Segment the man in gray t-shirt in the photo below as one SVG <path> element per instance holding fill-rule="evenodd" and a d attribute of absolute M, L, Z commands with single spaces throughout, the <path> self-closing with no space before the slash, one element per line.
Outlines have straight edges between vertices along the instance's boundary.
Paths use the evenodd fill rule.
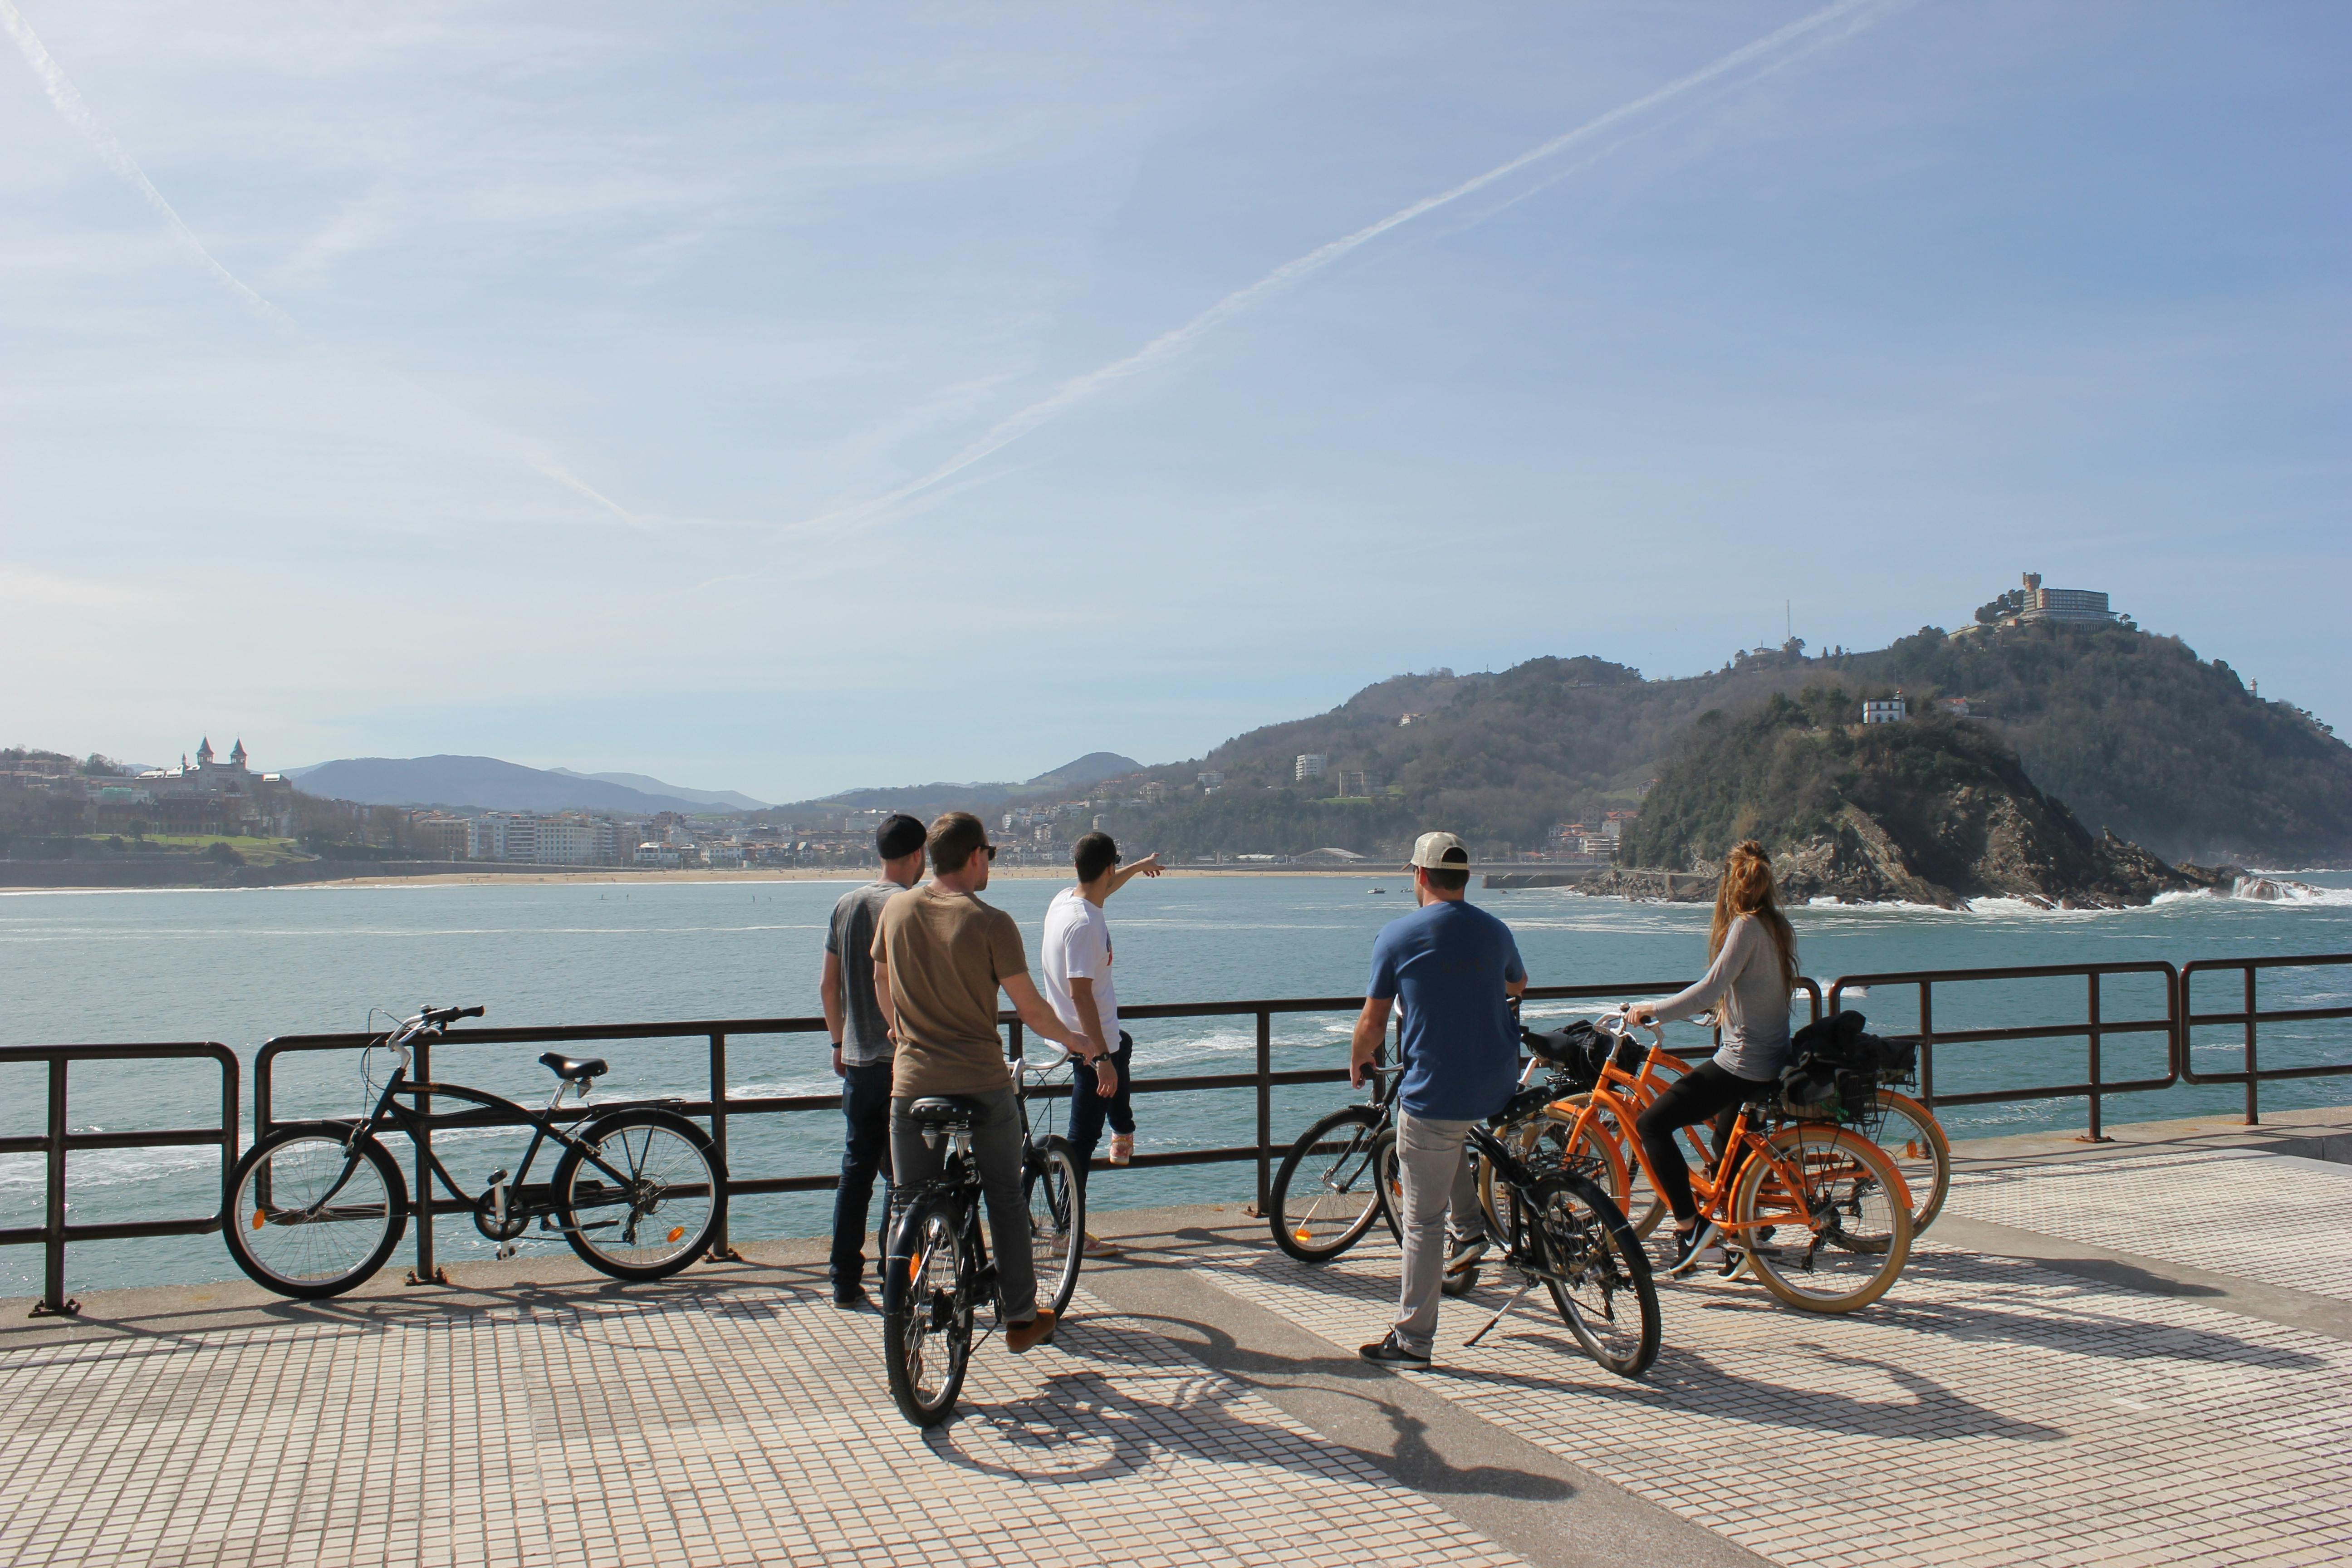
<path fill-rule="evenodd" d="M 845 892 L 836 902 L 828 925 L 821 984 L 822 1004 L 832 1042 L 832 1068 L 842 1079 L 845 1142 L 835 1211 L 830 1272 L 835 1305 L 853 1309 L 867 1300 L 862 1282 L 866 1223 L 877 1171 L 887 1179 L 888 1130 L 894 1047 L 876 993 L 871 949 L 883 904 L 919 879 L 925 857 L 926 828 L 918 819 L 900 814 L 887 819 L 877 832 L 877 847 L 884 863 L 882 879 Z M 877 1269 L 885 1248 L 877 1246 Z"/>

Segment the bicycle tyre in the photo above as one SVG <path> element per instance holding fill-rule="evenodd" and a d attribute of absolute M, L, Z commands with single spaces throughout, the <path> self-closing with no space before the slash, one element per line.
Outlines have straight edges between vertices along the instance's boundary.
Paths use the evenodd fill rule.
<path fill-rule="evenodd" d="M 1823 1122 L 1801 1122 L 1774 1132 L 1768 1141 L 1776 1152 L 1797 1166 L 1805 1193 L 1790 1194 L 1771 1165 L 1750 1151 L 1746 1154 L 1733 1189 L 1730 1212 L 1734 1220 L 1774 1224 L 1785 1234 L 1811 1237 L 1802 1258 L 1792 1265 L 1784 1247 L 1766 1244 L 1744 1250 L 1748 1268 L 1776 1298 L 1801 1310 L 1826 1314 L 1850 1313 L 1878 1300 L 1898 1277 L 1907 1258 L 1912 1234 L 1909 1205 L 1895 1196 L 1904 1190 L 1899 1173 L 1874 1143 L 1848 1129 Z M 1825 1210 L 1833 1215 L 1850 1207 L 1853 1226 L 1837 1218 L 1826 1233 L 1812 1233 L 1808 1218 Z M 1833 1268 L 1825 1272 L 1818 1265 L 1826 1257 Z"/>
<path fill-rule="evenodd" d="M 1652 1268 L 1643 1243 L 1613 1200 L 1598 1184 L 1571 1172 L 1544 1175 L 1528 1194 L 1534 1213 L 1529 1239 L 1540 1247 L 1545 1283 L 1557 1310 L 1586 1352 L 1603 1369 L 1628 1378 L 1640 1376 L 1654 1363 L 1662 1339 L 1662 1320 Z M 1635 1321 L 1628 1326 L 1619 1314 L 1630 1300 Z"/>
<path fill-rule="evenodd" d="M 1580 1094 L 1552 1102 L 1520 1121 L 1507 1126 L 1496 1135 L 1529 1171 L 1540 1173 L 1564 1168 L 1593 1182 L 1611 1196 L 1622 1214 L 1627 1207 L 1631 1181 L 1626 1156 L 1610 1126 L 1614 1121 L 1604 1110 L 1585 1121 L 1582 1131 L 1575 1135 L 1582 1153 L 1571 1156 L 1566 1142 L 1590 1096 Z M 1492 1169 L 1482 1160 L 1478 1180 L 1481 1205 L 1488 1220 L 1490 1236 L 1510 1235 L 1510 1218 L 1502 1212 L 1504 1188 L 1496 1182 Z"/>
<path fill-rule="evenodd" d="M 1314 1122 L 1282 1159 L 1269 1190 L 1268 1221 L 1276 1244 L 1290 1257 L 1307 1263 L 1322 1263 L 1340 1256 L 1360 1240 L 1383 1209 L 1371 1155 L 1382 1120 L 1376 1109 L 1360 1104 L 1342 1107 Z"/>
<path fill-rule="evenodd" d="M 645 1108 L 617 1111 L 593 1121 L 575 1136 L 632 1178 L 631 1191 L 617 1190 L 576 1148 L 566 1148 L 551 1178 L 558 1218 L 568 1242 L 582 1259 L 610 1277 L 633 1281 L 653 1281 L 677 1273 L 705 1253 L 726 1218 L 725 1174 L 709 1138 L 697 1124 L 673 1111 Z M 672 1210 L 642 1243 L 640 1226 L 667 1207 Z M 608 1246 L 603 1232 L 617 1224 L 625 1250 Z M 626 1218 L 610 1217 L 624 1204 Z"/>
<path fill-rule="evenodd" d="M 953 1194 L 934 1192 L 911 1203 L 892 1233 L 887 1254 L 883 1307 L 886 1366 L 892 1400 L 905 1419 L 920 1428 L 936 1427 L 952 1414 L 970 1361 L 978 1268 L 962 1241 L 961 1205 Z"/>
<path fill-rule="evenodd" d="M 231 1172 L 224 1230 L 231 1258 L 251 1279 L 276 1293 L 295 1299 L 320 1300 L 341 1294 L 370 1278 L 384 1264 L 406 1231 L 410 1194 L 396 1162 L 378 1140 L 370 1134 L 357 1145 L 361 1162 L 335 1195 L 354 1200 L 339 1204 L 314 1221 L 270 1223 L 268 1214 L 297 1214 L 289 1200 L 306 1198 L 304 1211 L 319 1203 L 342 1169 L 350 1152 L 351 1125 L 323 1122 L 282 1126 L 248 1149 Z M 311 1268 L 289 1268 L 298 1253 L 317 1260 Z M 371 1176 L 375 1186 L 354 1189 L 351 1184 Z"/>
<path fill-rule="evenodd" d="M 1059 1135 L 1049 1137 L 1024 1164 L 1024 1199 L 1031 1234 L 1034 1274 L 1050 1307 L 1057 1316 L 1065 1312 L 1077 1284 L 1085 1247 L 1085 1187 L 1067 1141 Z"/>
<path fill-rule="evenodd" d="M 1912 1199 L 1913 1236 L 1915 1239 L 1936 1222 L 1948 1194 L 1952 1167 L 1949 1140 L 1930 1110 L 1907 1095 L 1880 1090 L 1884 1119 L 1871 1137 L 1902 1174 Z"/>

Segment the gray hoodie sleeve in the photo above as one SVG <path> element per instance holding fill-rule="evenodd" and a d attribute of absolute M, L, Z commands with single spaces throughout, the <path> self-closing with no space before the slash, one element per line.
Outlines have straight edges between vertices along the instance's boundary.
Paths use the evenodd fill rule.
<path fill-rule="evenodd" d="M 1714 1005 L 1717 1009 L 1722 1043 L 1712 1059 L 1727 1071 L 1746 1080 L 1759 1081 L 1774 1078 L 1785 1064 L 1789 1043 L 1789 990 L 1783 984 L 1778 954 L 1762 922 L 1750 914 L 1735 919 L 1707 974 L 1680 994 L 1651 1005 L 1660 1022 L 1685 1018 Z"/>

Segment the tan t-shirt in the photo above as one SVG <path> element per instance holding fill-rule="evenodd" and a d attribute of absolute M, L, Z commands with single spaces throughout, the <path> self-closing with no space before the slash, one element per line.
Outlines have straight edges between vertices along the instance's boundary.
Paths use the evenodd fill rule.
<path fill-rule="evenodd" d="M 1026 973 L 1024 951 L 1017 925 L 1011 916 L 969 894 L 942 893 L 927 884 L 892 896 L 883 907 L 871 950 L 874 959 L 887 963 L 898 1033 L 892 1093 L 898 1098 L 974 1094 L 1006 1089 L 1010 1081 L 1008 1060 L 996 1026 L 998 992 L 1004 978 Z"/>

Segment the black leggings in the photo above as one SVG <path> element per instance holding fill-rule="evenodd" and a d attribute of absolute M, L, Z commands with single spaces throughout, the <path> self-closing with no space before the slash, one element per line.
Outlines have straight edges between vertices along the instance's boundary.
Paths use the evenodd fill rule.
<path fill-rule="evenodd" d="M 1716 1164 L 1719 1166 L 1725 1144 L 1743 1103 L 1771 1087 L 1771 1080 L 1749 1080 L 1737 1077 L 1711 1060 L 1702 1062 L 1664 1090 L 1656 1101 L 1637 1118 L 1636 1130 L 1648 1156 L 1656 1187 L 1668 1202 L 1678 1224 L 1693 1219 L 1696 1212 L 1686 1165 L 1675 1135 L 1679 1129 L 1712 1118 Z"/>

